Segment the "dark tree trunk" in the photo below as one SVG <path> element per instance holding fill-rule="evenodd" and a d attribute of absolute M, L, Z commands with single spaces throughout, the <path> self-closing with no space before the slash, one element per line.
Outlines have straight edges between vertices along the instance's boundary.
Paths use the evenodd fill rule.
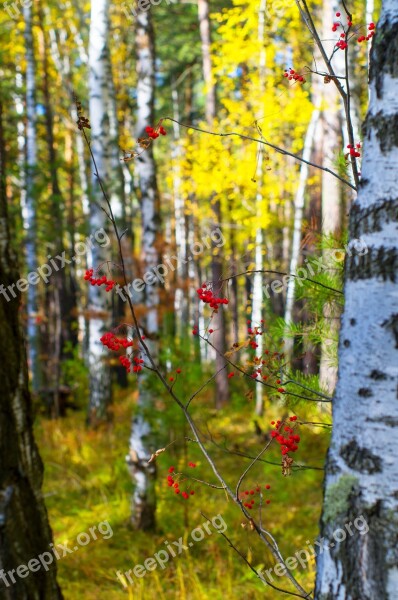
<path fill-rule="evenodd" d="M 33 558 L 44 552 L 49 552 L 52 535 L 41 491 L 43 467 L 33 436 L 31 400 L 28 388 L 28 374 L 25 347 L 19 319 L 20 296 L 14 299 L 10 294 L 9 302 L 3 292 L 0 296 L 0 378 L 2 387 L 0 397 L 0 600 L 62 600 L 62 595 L 56 581 L 55 557 L 49 571 L 42 568 L 36 572 L 20 569 L 25 576 L 21 577 L 14 571 L 21 565 L 26 565 Z M 0 107 L 0 278 L 2 290 L 19 280 L 16 262 L 11 250 L 7 218 L 7 202 L 5 186 L 5 147 L 2 131 L 2 116 Z"/>

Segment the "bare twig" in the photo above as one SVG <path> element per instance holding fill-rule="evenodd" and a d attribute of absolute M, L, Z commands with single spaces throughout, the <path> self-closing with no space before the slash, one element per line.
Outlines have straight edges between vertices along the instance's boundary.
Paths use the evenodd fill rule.
<path fill-rule="evenodd" d="M 301 157 L 286 150 L 262 139 L 255 138 L 236 132 L 219 133 L 207 130 L 194 126 L 191 124 L 185 124 L 166 116 L 161 120 L 165 121 L 167 120 L 176 123 L 182 127 L 218 137 L 231 137 L 233 136 L 260 144 L 262 144 L 273 149 L 277 152 L 283 155 L 289 156 L 308 165 L 321 170 L 327 172 L 338 179 L 345 184 L 356 191 L 357 189 L 353 184 L 330 169 L 306 160 Z"/>

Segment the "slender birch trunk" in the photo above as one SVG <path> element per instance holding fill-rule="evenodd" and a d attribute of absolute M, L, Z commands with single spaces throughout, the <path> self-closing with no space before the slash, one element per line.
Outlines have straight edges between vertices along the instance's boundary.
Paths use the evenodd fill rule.
<path fill-rule="evenodd" d="M 198 15 L 202 54 L 202 66 L 205 85 L 205 109 L 206 121 L 210 127 L 214 124 L 216 113 L 216 90 L 212 75 L 211 50 L 211 33 L 208 0 L 198 0 Z M 227 374 L 227 369 L 223 368 L 225 364 L 223 356 L 226 350 L 226 329 L 224 307 L 220 306 L 218 314 L 213 317 L 214 333 L 213 342 L 218 351 L 215 360 L 215 367 L 217 374 L 215 378 L 216 392 L 216 407 L 220 408 L 229 401 L 229 388 Z M 220 247 L 216 251 L 213 247 L 212 266 L 213 292 L 216 296 L 222 293 L 222 260 L 223 256 Z M 222 228 L 222 217 L 221 204 L 219 198 L 213 198 L 214 194 L 210 191 L 211 202 L 213 213 L 213 229 Z"/>
<path fill-rule="evenodd" d="M 337 88 L 333 85 L 326 85 L 322 84 L 318 85 L 323 107 L 321 117 L 322 166 L 337 171 L 336 160 L 338 153 L 338 148 L 342 148 L 344 143 L 343 132 L 343 121 L 341 101 Z M 319 367 L 320 385 L 332 395 L 337 379 L 337 366 L 335 358 L 335 345 L 338 337 L 340 318 L 340 311 L 335 303 L 327 303 L 323 309 L 323 315 L 326 326 L 321 346 L 321 355 Z M 339 180 L 322 170 L 322 233 L 327 236 L 336 235 L 342 230 L 342 217 L 343 191 Z M 327 33 L 330 29 L 330 21 L 336 9 L 334 2 L 329 0 L 322 5 L 323 38 L 328 39 Z M 334 56 L 333 65 L 336 73 L 340 76 L 344 76 L 345 64 L 344 52 L 341 52 Z M 326 247 L 322 253 L 325 265 L 330 264 L 331 251 Z M 333 51 L 334 40 L 328 41 L 327 50 Z"/>
<path fill-rule="evenodd" d="M 178 123 L 174 121 L 173 126 L 174 142 L 172 150 L 173 172 L 174 220 L 175 218 L 175 242 L 177 255 L 180 259 L 177 265 L 177 277 L 175 293 L 175 301 L 176 327 L 177 335 L 181 338 L 186 335 L 186 328 L 189 321 L 189 299 L 188 292 L 185 287 L 189 278 L 188 267 L 189 269 L 189 263 L 187 259 L 187 248 L 184 199 L 181 194 L 181 175 L 179 163 L 181 159 L 180 132 L 180 127 Z M 179 122 L 180 117 L 179 112 L 179 98 L 177 82 L 174 82 L 172 89 L 173 118 Z"/>
<path fill-rule="evenodd" d="M 109 151 L 110 147 L 109 120 L 107 110 L 109 104 L 107 74 L 108 76 L 107 57 L 109 53 L 109 0 L 95 0 L 91 7 L 91 14 L 89 48 L 89 108 L 91 128 L 92 149 L 101 178 L 106 182 L 110 173 Z M 108 406 L 111 401 L 111 382 L 110 365 L 106 362 L 100 337 L 111 328 L 111 294 L 105 292 L 104 286 L 89 286 L 89 357 L 90 381 L 89 420 L 93 423 L 98 419 L 103 419 L 106 415 Z M 109 224 L 105 213 L 101 208 L 104 202 L 97 179 L 93 175 L 92 182 L 92 201 L 90 205 L 90 228 L 93 233 L 101 228 L 108 230 Z M 111 251 L 109 247 L 93 245 L 89 258 L 89 264 L 95 269 L 102 265 L 103 272 L 109 276 L 107 265 L 111 259 Z"/>
<path fill-rule="evenodd" d="M 302 163 L 300 169 L 299 183 L 295 198 L 294 209 L 294 224 L 292 246 L 289 273 L 295 275 L 298 266 L 300 257 L 300 248 L 302 232 L 302 224 L 305 202 L 305 190 L 308 177 L 309 168 L 307 164 Z M 314 109 L 306 134 L 302 158 L 307 161 L 310 160 L 313 143 L 319 115 L 319 109 Z M 290 277 L 288 284 L 286 297 L 285 320 L 287 329 L 293 321 L 293 312 L 296 284 L 296 277 Z M 291 357 L 293 352 L 294 338 L 286 336 L 284 344 L 284 352 L 287 357 Z"/>
<path fill-rule="evenodd" d="M 53 395 L 54 413 L 56 417 L 60 415 L 59 392 L 62 360 L 71 356 L 71 349 L 77 345 L 77 324 L 76 320 L 77 310 L 76 283 L 74 279 L 73 269 L 69 265 L 54 272 L 46 290 L 46 297 L 48 296 L 50 309 L 47 313 L 47 342 L 48 348 L 47 373 Z M 52 105 L 49 72 L 48 50 L 43 9 L 39 8 L 38 12 L 40 29 L 39 40 L 40 53 L 42 65 L 42 89 L 45 111 L 46 142 L 48 151 L 48 163 L 50 175 L 51 193 L 51 211 L 53 219 L 54 242 L 55 254 L 61 254 L 68 240 L 64 237 L 65 223 L 63 216 L 66 211 L 64 198 L 60 187 L 58 173 L 58 160 L 56 143 L 54 131 L 54 119 Z"/>
<path fill-rule="evenodd" d="M 265 24 L 266 4 L 266 0 L 260 0 L 258 23 L 258 41 L 260 50 L 259 71 L 259 91 L 261 100 L 265 90 L 266 64 L 266 56 L 264 42 Z M 254 276 L 253 287 L 253 291 L 252 318 L 254 327 L 261 327 L 263 298 L 262 289 L 262 273 L 256 272 Z M 257 181 L 256 206 L 257 219 L 261 223 L 261 217 L 263 197 L 261 189 L 263 184 L 263 146 L 259 144 L 259 150 L 257 171 L 256 175 Z M 255 240 L 255 270 L 260 272 L 263 268 L 264 242 L 263 235 L 263 231 L 260 225 L 256 231 Z M 263 385 L 256 385 L 255 414 L 262 415 L 264 410 L 263 393 Z M 262 356 L 263 352 L 263 340 L 262 336 L 257 336 L 256 341 L 258 345 L 256 352 L 257 356 Z"/>
<path fill-rule="evenodd" d="M 132 502 L 132 524 L 135 529 L 151 530 L 155 527 L 156 496 L 155 492 L 156 470 L 156 462 L 148 464 L 148 460 L 155 448 L 154 436 L 148 413 L 152 411 L 153 397 L 150 388 L 146 370 L 138 376 L 139 394 L 137 410 L 133 420 L 128 461 L 131 474 L 135 485 Z M 156 176 L 156 168 L 151 145 L 140 157 L 136 164 L 140 194 L 142 225 L 142 268 L 144 273 L 149 272 L 159 264 L 158 245 L 160 230 L 160 207 Z M 150 11 L 137 13 L 136 22 L 137 86 L 137 112 L 136 137 L 146 137 L 145 126 L 154 125 L 155 68 L 155 56 L 154 33 L 152 25 Z M 152 285 L 146 285 L 143 298 L 146 308 L 145 316 L 141 320 L 144 327 L 147 344 L 155 361 L 159 353 L 159 290 L 157 282 Z"/>
<path fill-rule="evenodd" d="M 333 405 L 333 433 L 326 466 L 325 493 L 320 535 L 325 538 L 324 548 L 317 561 L 316 600 L 372 600 L 376 599 L 393 600 L 397 599 L 398 579 L 397 541 L 398 535 L 398 466 L 395 443 L 398 433 L 397 368 L 398 362 L 398 322 L 397 309 L 398 287 L 398 250 L 397 227 L 398 201 L 398 134 L 398 74 L 397 67 L 398 5 L 396 0 L 383 0 L 381 15 L 372 49 L 370 74 L 371 98 L 364 129 L 362 180 L 357 199 L 352 206 L 350 218 L 350 235 L 352 240 L 362 237 L 366 247 L 352 241 L 349 245 L 345 277 L 345 306 L 340 334 L 339 373 Z M 340 527 L 340 534 L 346 523 L 354 523 L 361 516 L 353 535 L 347 534 L 342 542 L 331 536 Z"/>
<path fill-rule="evenodd" d="M 32 5 L 24 6 L 23 12 L 25 25 L 24 35 L 25 45 L 26 69 L 25 81 L 26 87 L 26 122 L 25 145 L 26 173 L 25 182 L 26 186 L 25 201 L 25 211 L 24 225 L 26 232 L 26 241 L 25 245 L 26 255 L 26 264 L 28 272 L 33 272 L 38 268 L 37 257 L 37 248 L 36 244 L 37 236 L 36 204 L 35 193 L 35 178 L 37 163 L 36 112 L 36 102 L 35 65 L 32 26 Z M 27 292 L 27 327 L 29 362 L 32 381 L 32 388 L 34 392 L 38 391 L 41 384 L 41 373 L 39 361 L 39 350 L 40 346 L 39 335 L 36 319 L 38 307 L 37 298 L 37 286 L 30 285 Z"/>

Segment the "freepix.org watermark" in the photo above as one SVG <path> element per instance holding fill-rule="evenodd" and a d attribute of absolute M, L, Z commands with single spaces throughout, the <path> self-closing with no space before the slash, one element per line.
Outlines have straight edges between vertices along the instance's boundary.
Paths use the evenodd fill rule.
<path fill-rule="evenodd" d="M 284 565 L 281 561 L 273 567 L 263 571 L 261 573 L 265 580 L 272 583 L 274 580 L 272 573 L 278 577 L 286 576 L 286 568 L 290 569 L 296 569 L 300 563 L 303 569 L 307 567 L 310 562 L 317 556 L 323 553 L 325 549 L 332 548 L 346 540 L 347 536 L 352 536 L 358 533 L 361 535 L 367 534 L 369 530 L 368 524 L 363 515 L 360 515 L 351 522 L 345 524 L 344 528 L 338 528 L 332 533 L 333 540 L 328 543 L 325 538 L 321 538 L 312 545 L 308 539 L 306 542 L 307 546 L 284 560 Z"/>
<path fill-rule="evenodd" d="M 156 6 L 160 4 L 163 0 L 137 0 L 137 3 L 131 3 L 123 2 L 121 9 L 127 17 L 127 18 L 131 20 L 135 17 L 141 12 L 145 12 L 149 10 L 152 6 Z M 165 0 L 167 5 L 172 4 L 176 4 L 179 0 Z"/>
<path fill-rule="evenodd" d="M 203 235 L 200 241 L 194 241 L 189 246 L 190 254 L 185 258 L 178 256 L 163 256 L 163 263 L 151 268 L 144 274 L 142 278 L 136 278 L 131 282 L 124 286 L 116 285 L 114 289 L 121 299 L 126 303 L 127 297 L 131 295 L 133 291 L 138 292 L 142 292 L 146 285 L 151 286 L 159 282 L 164 285 L 166 277 L 170 271 L 174 272 L 178 265 L 187 264 L 194 260 L 194 257 L 200 255 L 205 249 L 210 249 L 214 246 L 218 248 L 225 244 L 225 239 L 220 228 L 215 228 Z"/>
<path fill-rule="evenodd" d="M 222 533 L 227 529 L 227 525 L 220 514 L 209 520 L 205 521 L 202 525 L 195 528 L 190 532 L 190 542 L 187 538 L 187 546 L 183 542 L 183 536 L 177 540 L 172 542 L 166 541 L 164 543 L 167 549 L 160 549 L 151 557 L 146 558 L 142 564 L 138 564 L 124 573 L 120 570 L 116 572 L 117 577 L 125 588 L 134 584 L 133 576 L 140 579 L 144 577 L 147 573 L 155 570 L 160 566 L 161 569 L 165 569 L 167 564 L 170 559 L 175 557 L 190 549 L 195 543 L 203 540 L 206 534 L 211 536 L 214 531 Z"/>
<path fill-rule="evenodd" d="M 72 548 L 68 548 L 68 542 L 53 544 L 49 544 L 50 551 L 46 551 L 40 554 L 36 557 L 30 559 L 26 565 L 22 564 L 17 567 L 6 572 L 4 569 L 0 570 L 0 579 L 7 588 L 16 583 L 16 577 L 21 578 L 25 578 L 43 568 L 48 571 L 54 560 L 60 560 L 69 554 L 76 552 L 81 547 L 87 546 L 92 541 L 98 539 L 98 532 L 102 538 L 107 540 L 113 536 L 113 531 L 108 521 L 102 521 L 97 525 L 90 527 L 88 532 L 82 532 L 77 535 L 76 540 L 76 545 Z M 4 586 L 0 582 L 0 589 Z"/>
<path fill-rule="evenodd" d="M 87 254 L 88 250 L 96 243 L 102 247 L 108 246 L 111 242 L 109 237 L 102 227 L 83 241 L 77 242 L 74 246 L 74 254 L 71 259 L 66 258 L 66 252 L 64 251 L 59 255 L 53 257 L 49 254 L 47 257 L 49 261 L 35 270 L 31 272 L 24 278 L 19 279 L 16 283 L 11 284 L 6 288 L 4 284 L 0 284 L 0 294 L 3 295 L 7 302 L 18 296 L 15 288 L 21 292 L 26 292 L 30 285 L 37 285 L 41 279 L 46 285 L 53 272 L 62 269 L 69 264 L 79 264 L 83 255 Z"/>

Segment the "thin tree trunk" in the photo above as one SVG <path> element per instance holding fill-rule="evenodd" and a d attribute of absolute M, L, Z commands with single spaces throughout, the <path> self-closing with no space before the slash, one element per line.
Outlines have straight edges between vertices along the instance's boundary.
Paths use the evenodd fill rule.
<path fill-rule="evenodd" d="M 52 533 L 42 495 L 43 466 L 33 436 L 31 402 L 28 386 L 28 376 L 25 345 L 19 318 L 20 296 L 8 300 L 3 293 L 0 297 L 0 374 L 2 385 L 0 397 L 0 465 L 0 599 L 5 600 L 62 600 L 62 595 L 56 581 L 56 562 L 54 558 L 50 569 L 42 569 L 39 576 L 32 575 L 19 577 L 15 570 L 21 565 L 26 565 L 33 558 L 44 552 L 51 554 Z M 6 167 L 2 109 L 0 103 L 0 279 L 3 289 L 19 279 L 15 257 L 11 251 L 10 236 L 7 224 L 7 200 L 5 182 Z"/>
<path fill-rule="evenodd" d="M 340 106 L 340 98 L 336 86 L 319 84 L 323 108 L 321 117 L 322 137 L 322 166 L 337 171 L 336 161 L 338 148 L 342 147 L 343 137 L 342 116 Z M 319 367 L 320 384 L 329 394 L 333 393 L 337 379 L 337 367 L 335 363 L 334 354 L 335 341 L 338 337 L 340 316 L 336 303 L 327 303 L 323 309 L 323 316 L 327 326 L 321 347 L 321 355 Z M 341 231 L 342 223 L 342 194 L 341 183 L 334 177 L 322 170 L 322 233 L 327 236 L 335 236 Z M 328 38 L 327 33 L 330 29 L 330 19 L 334 11 L 334 4 L 329 0 L 322 5 L 323 25 L 323 38 Z M 340 51 L 334 58 L 334 66 L 336 73 L 340 76 L 344 75 L 345 62 L 344 53 Z M 331 251 L 326 247 L 322 252 L 324 259 L 324 264 L 330 264 Z M 329 43 L 328 50 L 333 51 L 334 41 Z"/>
<path fill-rule="evenodd" d="M 109 121 L 107 110 L 109 104 L 107 82 L 108 71 L 106 58 L 109 52 L 109 0 L 98 0 L 92 3 L 91 13 L 89 49 L 89 74 L 90 114 L 92 149 L 101 178 L 106 182 L 110 173 L 109 150 L 110 145 L 109 130 Z M 100 338 L 111 326 L 111 295 L 105 291 L 104 286 L 89 286 L 89 357 L 90 379 L 90 396 L 88 417 L 91 424 L 106 417 L 107 408 L 111 401 L 111 377 L 109 364 L 106 360 Z M 97 179 L 93 175 L 92 184 L 92 201 L 90 205 L 90 228 L 93 233 L 101 228 L 108 230 L 109 224 L 105 212 L 101 209 L 103 199 Z M 95 269 L 102 265 L 103 272 L 109 276 L 108 265 L 111 260 L 111 251 L 109 247 L 94 245 L 89 256 L 89 265 Z"/>
<path fill-rule="evenodd" d="M 198 0 L 198 11 L 199 25 L 202 53 L 202 65 L 205 84 L 205 110 L 206 120 L 210 128 L 214 123 L 216 112 L 216 90 L 212 75 L 211 52 L 211 35 L 208 0 Z M 213 317 L 213 325 L 214 331 L 213 343 L 217 350 L 215 361 L 215 367 L 217 374 L 215 378 L 216 392 L 216 407 L 220 408 L 229 401 L 229 388 L 227 374 L 227 369 L 223 368 L 226 364 L 223 355 L 226 350 L 226 328 L 224 307 L 220 306 L 218 314 Z M 222 293 L 222 261 L 223 255 L 220 247 L 215 251 L 213 247 L 212 264 L 213 293 L 217 296 Z M 210 191 L 210 195 L 213 214 L 213 229 L 222 228 L 222 215 L 220 199 L 213 197 L 214 193 Z"/>
<path fill-rule="evenodd" d="M 398 74 L 397 70 L 398 6 L 396 0 L 384 0 L 371 55 L 370 83 L 371 99 L 364 129 L 364 142 L 361 185 L 350 214 L 350 235 L 352 240 L 362 237 L 368 250 L 353 240 L 349 245 L 345 277 L 345 305 L 340 336 L 338 381 L 333 406 L 333 433 L 326 466 L 325 493 L 320 535 L 325 538 L 324 549 L 317 562 L 316 600 L 352 599 L 371 600 L 377 599 L 393 600 L 397 599 L 398 581 L 397 543 L 398 533 L 398 466 L 395 443 L 398 433 L 397 373 L 398 355 L 398 323 L 397 308 L 398 286 L 398 250 L 396 225 L 398 208 L 398 138 L 397 134 L 398 112 Z M 358 524 L 352 535 L 347 534 L 340 543 L 331 535 L 340 527 L 340 532 L 349 522 Z"/>
<path fill-rule="evenodd" d="M 309 168 L 307 164 L 301 163 L 299 182 L 296 194 L 294 208 L 294 225 L 292 246 L 289 273 L 295 275 L 299 262 L 302 231 L 302 224 L 305 201 L 305 189 L 308 176 Z M 312 114 L 304 142 L 303 159 L 309 161 L 310 159 L 316 128 L 319 116 L 319 110 L 315 109 Z M 290 277 L 288 284 L 286 297 L 285 320 L 287 329 L 293 320 L 293 312 L 295 293 L 295 277 Z M 293 352 L 294 338 L 286 336 L 284 344 L 284 352 L 287 357 L 291 357 Z"/>
<path fill-rule="evenodd" d="M 26 230 L 26 264 L 28 272 L 34 272 L 37 268 L 37 248 L 36 244 L 37 236 L 36 201 L 34 196 L 37 153 L 36 126 L 36 104 L 35 67 L 32 26 L 32 6 L 25 5 L 23 11 L 25 26 L 24 36 L 25 42 L 26 70 L 26 130 L 25 141 L 26 175 L 25 179 L 26 187 L 25 201 L 26 215 L 24 226 Z M 30 285 L 27 292 L 27 328 L 29 359 L 33 391 L 37 393 L 41 384 L 41 374 L 39 360 L 39 334 L 36 321 L 38 305 L 37 300 L 37 289 L 36 285 Z"/>
<path fill-rule="evenodd" d="M 135 529 L 149 530 L 155 527 L 156 496 L 155 492 L 156 470 L 156 462 L 147 463 L 155 448 L 154 433 L 147 415 L 153 405 L 153 396 L 149 387 L 147 371 L 145 370 L 138 376 L 139 394 L 137 410 L 133 420 L 128 461 L 130 470 L 135 486 L 132 502 L 132 524 Z M 136 137 L 146 137 L 145 126 L 154 126 L 155 59 L 154 35 L 150 11 L 137 13 L 136 22 L 137 86 L 137 114 Z M 160 210 L 156 176 L 156 168 L 151 145 L 140 157 L 136 165 L 141 196 L 142 234 L 142 266 L 144 274 L 149 272 L 159 264 L 158 246 L 160 230 Z M 146 342 L 155 361 L 159 354 L 159 294 L 158 283 L 145 286 L 144 299 L 146 310 L 145 316 L 141 320 L 145 329 Z"/>
<path fill-rule="evenodd" d="M 62 360 L 71 356 L 71 351 L 77 344 L 77 320 L 76 285 L 70 267 L 67 266 L 56 271 L 52 276 L 46 292 L 52 297 L 49 304 L 52 309 L 47 315 L 47 323 L 50 327 L 47 331 L 47 342 L 51 351 L 47 365 L 51 365 L 50 374 L 51 386 L 53 390 L 55 416 L 59 416 L 59 392 Z M 64 224 L 65 204 L 58 178 L 58 161 L 54 131 L 54 123 L 49 75 L 48 52 L 43 9 L 39 8 L 40 40 L 40 48 L 43 70 L 42 86 L 45 110 L 45 124 L 51 187 L 51 209 L 56 235 L 54 242 L 55 254 L 62 253 L 66 239 L 64 239 Z"/>
<path fill-rule="evenodd" d="M 177 277 L 175 293 L 175 305 L 176 328 L 179 339 L 186 335 L 187 322 L 189 324 L 189 315 L 188 311 L 189 303 L 189 299 L 187 285 L 189 277 L 188 272 L 189 264 L 187 258 L 187 241 L 185 237 L 186 230 L 185 225 L 185 219 L 184 200 L 181 194 L 181 175 L 179 163 L 181 159 L 180 132 L 179 122 L 173 123 L 174 142 L 172 151 L 173 171 L 173 187 L 174 205 L 175 235 L 176 253 L 179 258 L 176 275 Z M 172 89 L 173 117 L 177 122 L 180 118 L 179 111 L 179 97 L 178 93 L 177 82 L 174 82 Z"/>
<path fill-rule="evenodd" d="M 266 56 L 264 42 L 266 5 L 266 0 L 260 0 L 258 23 L 258 41 L 260 50 L 259 71 L 259 92 L 261 100 L 263 96 L 265 88 L 266 66 Z M 253 287 L 253 307 L 252 318 L 254 327 L 261 327 L 263 298 L 262 289 L 262 273 L 256 272 L 254 276 Z M 263 146 L 259 144 L 257 170 L 256 215 L 257 219 L 261 224 L 261 213 L 263 209 L 262 203 L 263 197 L 261 189 L 263 184 Z M 263 268 L 263 260 L 264 248 L 263 231 L 260 225 L 256 230 L 255 241 L 255 270 L 260 272 Z M 263 393 L 263 385 L 256 385 L 256 390 L 255 411 L 258 416 L 262 415 L 264 410 Z M 263 340 L 262 336 L 257 336 L 256 339 L 258 346 L 256 350 L 256 355 L 261 357 L 263 353 Z"/>

